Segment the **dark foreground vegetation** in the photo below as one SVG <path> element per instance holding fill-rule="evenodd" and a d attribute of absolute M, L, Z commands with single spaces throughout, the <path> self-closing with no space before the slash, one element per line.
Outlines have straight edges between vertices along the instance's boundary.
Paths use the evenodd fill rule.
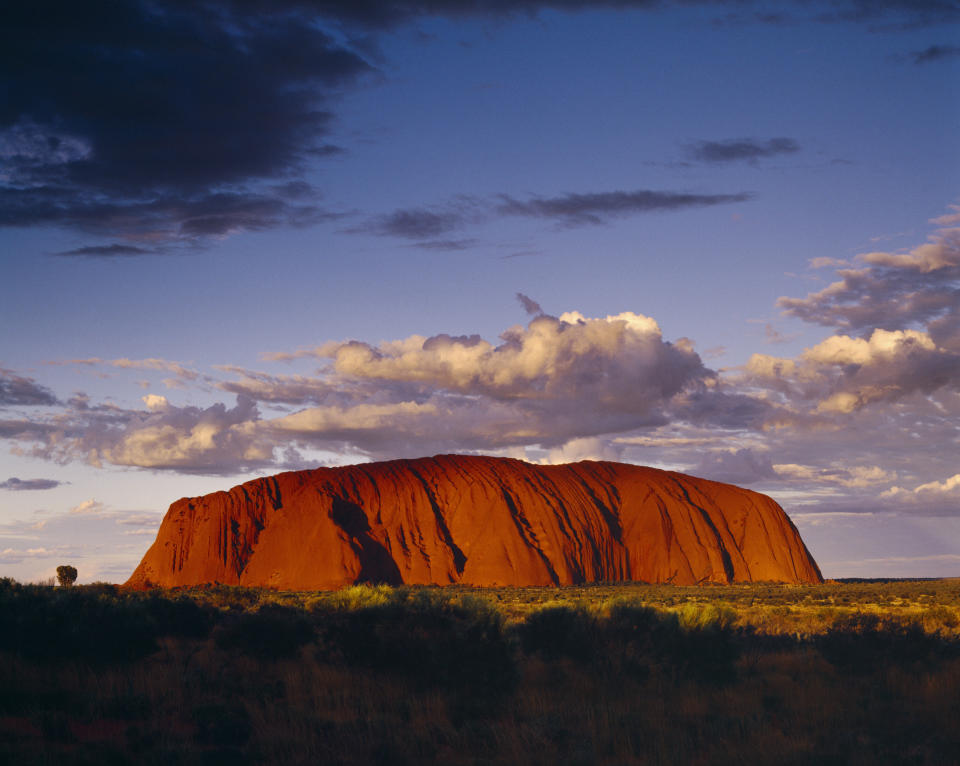
<path fill-rule="evenodd" d="M 134 594 L 106 584 L 53 589 L 0 580 L 0 763 L 35 764 L 662 764 L 956 764 L 960 743 L 960 581 L 846 583 L 799 587 L 764 585 L 691 588 L 633 585 L 522 589 L 356 587 L 333 593 L 289 593 L 220 587 Z"/>

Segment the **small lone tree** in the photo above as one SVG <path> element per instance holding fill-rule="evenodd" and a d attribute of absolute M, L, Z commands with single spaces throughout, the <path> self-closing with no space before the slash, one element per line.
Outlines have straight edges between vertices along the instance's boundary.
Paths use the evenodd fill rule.
<path fill-rule="evenodd" d="M 68 587 L 73 585 L 77 578 L 78 574 L 77 570 L 75 567 L 68 565 L 62 565 L 57 567 L 57 579 L 61 587 Z"/>

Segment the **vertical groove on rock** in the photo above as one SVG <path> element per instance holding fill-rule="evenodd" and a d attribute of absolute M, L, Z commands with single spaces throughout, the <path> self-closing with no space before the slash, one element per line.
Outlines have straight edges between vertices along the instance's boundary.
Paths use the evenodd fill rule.
<path fill-rule="evenodd" d="M 501 487 L 502 494 L 513 521 L 527 545 L 539 556 L 546 568 L 549 576 L 555 585 L 560 585 L 560 579 L 552 563 L 540 548 L 535 534 L 528 520 L 515 503 L 506 487 Z"/>
<path fill-rule="evenodd" d="M 693 501 L 688 490 L 681 481 L 671 475 L 670 477 L 681 492 L 684 498 L 687 502 L 688 507 L 698 511 L 702 519 L 713 533 L 717 549 L 720 555 L 726 576 L 728 581 L 734 580 L 734 570 L 732 561 L 730 555 L 725 546 L 721 535 L 715 523 L 708 512 L 698 504 Z M 708 551 L 711 547 L 706 546 Z"/>
<path fill-rule="evenodd" d="M 435 496 L 428 483 L 415 468 L 410 468 L 411 474 L 421 483 L 434 516 L 437 528 L 444 542 L 450 550 L 455 568 L 458 575 L 462 575 L 466 564 L 466 556 L 454 541 Z"/>
<path fill-rule="evenodd" d="M 265 487 L 267 494 L 272 506 L 273 510 L 279 510 L 282 506 L 282 498 L 278 480 L 279 479 L 275 476 L 265 480 Z"/>

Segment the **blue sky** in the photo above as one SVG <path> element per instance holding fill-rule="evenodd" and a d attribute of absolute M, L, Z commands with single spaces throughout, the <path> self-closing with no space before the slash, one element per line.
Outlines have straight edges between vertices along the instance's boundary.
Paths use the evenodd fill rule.
<path fill-rule="evenodd" d="M 960 290 L 959 6 L 953 2 L 651 3 L 505 2 L 478 10 L 472 3 L 277 3 L 269 15 L 240 2 L 104 4 L 94 11 L 52 1 L 14 5 L 1 27 L 0 188 L 0 574 L 27 580 L 48 577 L 61 562 L 77 565 L 81 580 L 124 581 L 148 546 L 169 502 L 284 469 L 458 451 L 511 455 L 534 461 L 616 459 L 683 471 L 767 491 L 790 512 L 826 576 L 956 575 L 960 570 Z"/>

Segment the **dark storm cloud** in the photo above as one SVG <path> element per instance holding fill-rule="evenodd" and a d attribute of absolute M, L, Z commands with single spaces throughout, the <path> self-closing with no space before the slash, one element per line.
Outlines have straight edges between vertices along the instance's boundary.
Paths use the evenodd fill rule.
<path fill-rule="evenodd" d="M 108 2 L 91 5 L 62 2 L 22 2 L 5 9 L 0 27 L 0 71 L 5 82 L 0 107 L 0 152 L 6 172 L 0 191 L 0 225 L 56 224 L 109 232 L 161 229 L 170 236 L 194 236 L 314 220 L 312 208 L 302 209 L 249 186 L 259 181 L 287 177 L 299 170 L 308 156 L 338 151 L 322 141 L 333 115 L 324 107 L 329 95 L 372 69 L 367 61 L 315 25 L 315 12 L 301 4 L 280 4 L 275 12 L 248 3 Z"/>
<path fill-rule="evenodd" d="M 688 156 L 697 161 L 711 163 L 742 161 L 754 161 L 758 159 L 797 152 L 800 148 L 799 144 L 793 139 L 785 137 L 776 137 L 764 141 L 751 138 L 743 138 L 720 141 L 701 141 L 687 147 Z"/>
<path fill-rule="evenodd" d="M 23 181 L 56 177 L 83 187 L 137 193 L 147 188 L 202 189 L 214 184 L 273 176 L 290 168 L 324 131 L 331 115 L 318 107 L 318 88 L 343 85 L 369 69 L 366 62 L 310 23 L 311 16 L 292 7 L 285 12 L 252 14 L 239 3 L 202 4 L 121 2 L 86 4 L 33 2 L 10 9 L 0 32 L 0 65 L 11 75 L 0 114 L 5 127 L 18 126 L 22 138 L 46 138 L 48 150 L 14 154 Z M 67 141 L 76 141 L 77 155 L 59 163 L 57 151 Z"/>
<path fill-rule="evenodd" d="M 571 12 L 597 9 L 636 10 L 658 10 L 672 5 L 701 6 L 720 12 L 729 7 L 737 11 L 756 9 L 749 19 L 770 23 L 779 23 L 788 17 L 779 7 L 773 12 L 768 5 L 748 0 L 681 0 L 675 3 L 668 0 L 495 0 L 483 3 L 472 0 L 417 0 L 388 2 L 339 0 L 320 1 L 311 5 L 321 12 L 346 23 L 377 29 L 386 29 L 422 16 L 444 16 L 452 18 L 530 16 L 547 9 Z M 796 0 L 781 5 L 795 9 L 799 14 L 823 21 L 855 21 L 866 22 L 883 20 L 916 26 L 955 20 L 960 16 L 960 5 L 950 0 L 813 0 Z"/>
<path fill-rule="evenodd" d="M 0 489 L 4 489 L 17 491 L 40 490 L 45 490 L 54 488 L 61 485 L 62 482 L 49 479 L 33 479 L 23 480 L 13 477 L 0 483 Z"/>
<path fill-rule="evenodd" d="M 51 406 L 59 403 L 57 399 L 49 389 L 36 383 L 33 379 L 17 375 L 11 371 L 0 368 L 0 406 L 27 405 L 34 405 Z"/>
<path fill-rule="evenodd" d="M 638 190 L 580 194 L 572 193 L 556 197 L 532 197 L 526 200 L 519 200 L 503 194 L 495 211 L 503 215 L 535 217 L 553 219 L 570 226 L 605 223 L 608 219 L 643 213 L 678 210 L 747 201 L 753 197 L 748 193 L 726 194 L 696 194 L 664 191 Z"/>
<path fill-rule="evenodd" d="M 673 5 L 665 0 L 502 0 L 482 4 L 472 0 L 273 0 L 106 0 L 94 4 L 64 0 L 11 0 L 0 11 L 0 226 L 67 226 L 108 237 L 142 235 L 155 243 L 167 240 L 194 240 L 245 230 L 327 221 L 331 214 L 314 207 L 297 178 L 311 163 L 344 151 L 329 141 L 337 95 L 376 70 L 371 61 L 383 61 L 376 45 L 381 33 L 424 17 L 501 18 L 532 16 L 545 9 L 570 12 L 600 9 L 653 11 Z M 586 223 L 629 210 L 666 209 L 731 200 L 669 194 L 658 199 L 648 197 L 591 195 L 521 201 L 506 197 L 501 208 L 509 214 L 558 217 L 567 223 Z M 957 20 L 958 4 L 946 0 L 797 2 L 792 9 L 808 18 L 881 21 L 905 25 Z M 382 222 L 400 235 L 424 240 L 457 227 L 455 219 L 422 215 Z M 725 9 L 767 11 L 762 5 L 738 0 L 691 0 L 687 4 L 722 13 Z M 950 50 L 937 46 L 922 55 L 923 61 Z"/>
<path fill-rule="evenodd" d="M 960 46 L 942 45 L 932 45 L 923 50 L 911 53 L 910 57 L 914 64 L 923 64 L 944 59 L 960 56 Z"/>

